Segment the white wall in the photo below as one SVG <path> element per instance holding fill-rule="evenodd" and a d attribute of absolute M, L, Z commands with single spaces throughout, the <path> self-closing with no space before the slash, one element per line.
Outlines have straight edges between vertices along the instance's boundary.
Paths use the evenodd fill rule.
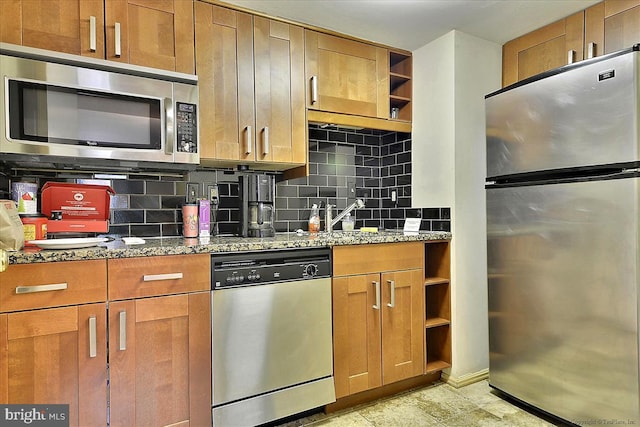
<path fill-rule="evenodd" d="M 413 169 L 412 179 L 413 191 L 412 202 L 414 207 L 433 207 L 450 206 L 452 223 L 452 366 L 448 377 L 455 383 L 464 383 L 466 379 L 484 374 L 488 368 L 488 337 L 486 259 L 486 226 L 484 180 L 486 173 L 484 96 L 501 87 L 501 46 L 458 31 L 453 31 L 413 52 L 413 139 L 412 143 Z"/>

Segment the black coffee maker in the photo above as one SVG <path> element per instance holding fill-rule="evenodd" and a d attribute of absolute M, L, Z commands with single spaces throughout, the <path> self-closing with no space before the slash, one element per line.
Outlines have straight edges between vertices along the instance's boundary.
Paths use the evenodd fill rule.
<path fill-rule="evenodd" d="M 244 237 L 271 237 L 275 235 L 275 231 L 273 224 L 275 214 L 274 210 L 275 192 L 275 180 L 274 176 L 263 174 L 240 174 L 239 179 L 240 213 L 240 219 L 238 231 L 238 235 Z"/>

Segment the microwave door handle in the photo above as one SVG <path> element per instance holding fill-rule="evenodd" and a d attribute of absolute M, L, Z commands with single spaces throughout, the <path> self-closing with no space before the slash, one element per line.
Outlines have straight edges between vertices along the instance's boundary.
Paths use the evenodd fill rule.
<path fill-rule="evenodd" d="M 164 122 L 165 140 L 165 154 L 173 154 L 174 150 L 177 150 L 177 145 L 180 143 L 177 140 L 177 120 L 174 115 L 172 99 L 168 98 L 164 98 L 164 116 L 165 124 Z M 171 127 L 167 119 L 169 117 L 173 117 L 173 122 L 175 124 Z"/>

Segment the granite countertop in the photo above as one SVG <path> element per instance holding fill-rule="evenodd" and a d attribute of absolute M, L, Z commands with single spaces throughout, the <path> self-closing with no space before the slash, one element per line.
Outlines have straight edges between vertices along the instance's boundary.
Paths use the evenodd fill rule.
<path fill-rule="evenodd" d="M 174 237 L 158 238 L 145 238 L 142 244 L 127 245 L 120 239 L 107 242 L 96 247 L 80 249 L 54 249 L 45 250 L 28 248 L 18 252 L 9 252 L 9 264 L 24 264 L 45 262 L 138 257 L 203 253 L 221 253 L 316 247 L 331 247 L 341 245 L 352 245 L 416 241 L 449 240 L 452 236 L 450 232 L 423 232 L 413 235 L 406 235 L 401 231 L 381 231 L 376 233 L 355 231 L 351 232 L 338 231 L 331 233 L 322 232 L 314 235 L 306 233 L 299 235 L 295 233 L 277 233 L 275 237 L 265 238 L 247 238 L 228 236 L 218 236 L 207 239 Z"/>

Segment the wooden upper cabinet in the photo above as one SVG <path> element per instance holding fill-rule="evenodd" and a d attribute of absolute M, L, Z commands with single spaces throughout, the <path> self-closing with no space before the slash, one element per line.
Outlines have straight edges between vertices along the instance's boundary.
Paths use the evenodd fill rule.
<path fill-rule="evenodd" d="M 97 58 L 104 58 L 104 9 L 103 0 L 22 0 L 8 1 L 2 0 L 0 4 L 0 41 L 20 45 Z M 95 46 L 91 42 L 93 33 L 95 37 Z M 94 19 L 96 24 L 92 29 Z"/>
<path fill-rule="evenodd" d="M 4 1 L 0 2 L 0 41 L 55 51 L 186 73 L 194 73 L 194 45 L 193 2 L 189 0 L 24 0 Z"/>
<path fill-rule="evenodd" d="M 585 10 L 508 42 L 503 47 L 503 87 L 534 75 L 570 63 L 602 55 L 630 47 L 640 42 L 640 0 L 606 0 Z"/>
<path fill-rule="evenodd" d="M 255 104 L 256 110 L 256 160 L 265 162 L 288 163 L 300 165 L 305 164 L 307 151 L 304 80 L 304 32 L 302 28 L 292 25 L 260 17 L 254 17 Z"/>
<path fill-rule="evenodd" d="M 387 49 L 352 40 L 347 39 L 310 30 L 305 30 L 305 56 L 307 92 L 306 101 L 307 108 L 316 110 L 370 117 L 389 118 L 389 58 Z"/>
<path fill-rule="evenodd" d="M 503 47 L 503 86 L 507 86 L 516 82 L 545 71 L 565 65 L 583 59 L 584 33 L 584 12 L 580 12 L 560 20 L 506 43 Z"/>
<path fill-rule="evenodd" d="M 199 78 L 200 120 L 201 124 L 200 133 L 203 143 L 201 160 L 232 164 L 243 163 L 250 164 L 259 162 L 273 165 L 277 169 L 279 165 L 303 165 L 306 161 L 306 122 L 304 102 L 304 36 L 302 28 L 296 26 L 201 2 L 196 2 L 196 65 Z"/>
<path fill-rule="evenodd" d="M 189 0 L 105 0 L 106 59 L 138 65 L 192 74 L 194 73 L 194 40 L 193 1 Z"/>
<path fill-rule="evenodd" d="M 633 46 L 635 44 L 640 43 L 640 0 L 606 0 L 585 10 L 585 58 L 598 56 Z"/>

